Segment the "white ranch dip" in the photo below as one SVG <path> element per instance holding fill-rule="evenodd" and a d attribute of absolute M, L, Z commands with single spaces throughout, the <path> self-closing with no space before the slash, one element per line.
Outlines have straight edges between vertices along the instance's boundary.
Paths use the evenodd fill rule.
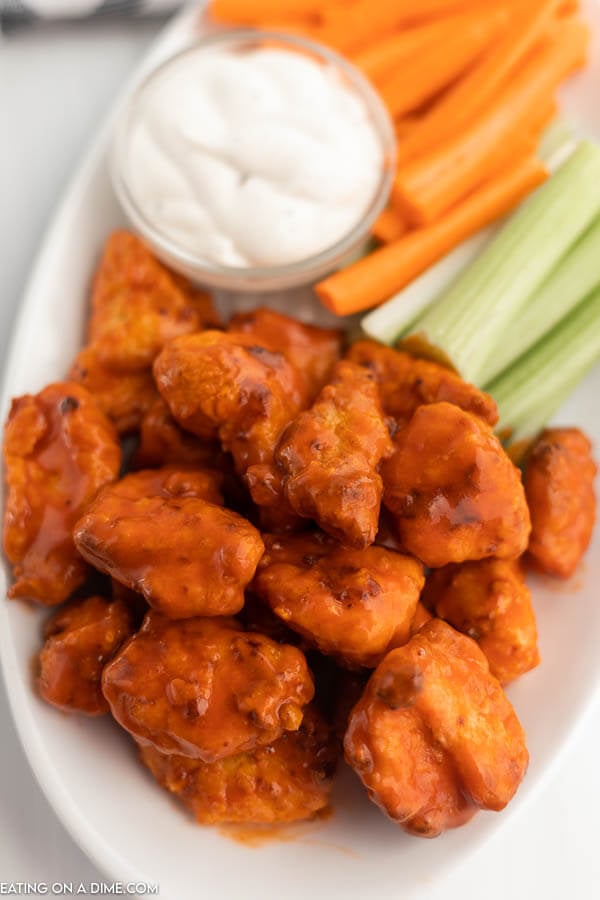
<path fill-rule="evenodd" d="M 242 52 L 219 47 L 184 55 L 149 83 L 140 96 L 132 116 L 123 155 L 123 177 L 137 209 L 168 239 L 210 263 L 236 267 L 281 266 L 305 259 L 332 246 L 361 221 L 375 195 L 381 176 L 384 154 L 364 103 L 336 69 L 300 53 L 267 46 Z"/>

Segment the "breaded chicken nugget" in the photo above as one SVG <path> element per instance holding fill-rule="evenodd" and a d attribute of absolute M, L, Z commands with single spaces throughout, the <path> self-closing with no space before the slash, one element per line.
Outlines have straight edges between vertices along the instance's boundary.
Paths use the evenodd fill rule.
<path fill-rule="evenodd" d="M 178 797 L 200 824 L 230 823 L 283 823 L 308 819 L 327 807 L 338 754 L 338 750 L 322 717 L 313 707 L 308 707 L 298 730 L 286 733 L 272 744 L 211 763 L 172 754 L 167 756 L 149 745 L 139 747 L 141 761 L 148 767 L 160 785 Z"/>
<path fill-rule="evenodd" d="M 138 237 L 126 231 L 116 231 L 108 239 L 94 281 L 92 296 L 92 311 L 89 328 L 89 343 L 93 344 L 97 359 L 106 367 L 123 371 L 136 371 L 150 367 L 155 357 L 167 341 L 179 335 L 192 333 L 204 327 L 218 325 L 218 319 L 208 295 L 192 288 L 185 279 L 171 272 L 158 261 Z"/>
<path fill-rule="evenodd" d="M 99 715 L 108 711 L 108 705 L 101 691 L 101 675 L 104 666 L 123 642 L 135 631 L 134 613 L 123 599 L 108 600 L 98 595 L 71 601 L 54 614 L 46 625 L 44 645 L 39 655 L 39 674 L 37 680 L 38 690 L 42 698 L 51 704 L 65 710 L 82 712 L 91 715 Z"/>
<path fill-rule="evenodd" d="M 131 475 L 123 488 L 120 483 L 100 494 L 74 528 L 75 543 L 83 557 L 101 571 L 142 594 L 151 607 L 174 619 L 203 615 L 229 615 L 239 611 L 244 604 L 244 590 L 253 577 L 264 548 L 259 532 L 238 514 L 193 495 L 194 488 L 188 477 L 188 488 L 193 494 L 137 495 L 135 480 L 138 475 Z"/>
<path fill-rule="evenodd" d="M 594 481 L 597 469 L 593 459 L 590 440 L 577 428 L 552 428 L 544 431 L 533 447 L 527 459 L 525 477 L 525 489 L 531 515 L 532 529 L 527 556 L 538 570 L 566 579 L 572 575 L 590 543 L 596 515 L 596 500 L 594 490 Z"/>
<path fill-rule="evenodd" d="M 342 360 L 336 366 L 330 383 L 323 389 L 312 407 L 299 415 L 283 434 L 276 451 L 276 460 L 283 474 L 286 498 L 300 516 L 314 518 L 322 529 L 342 543 L 360 549 L 372 544 L 377 532 L 382 490 L 382 481 L 377 468 L 381 460 L 392 453 L 392 445 L 373 375 L 354 363 Z"/>
<path fill-rule="evenodd" d="M 540 660 L 537 644 L 537 625 L 530 595 L 519 560 L 489 559 L 447 566 L 432 572 L 427 579 L 423 601 L 441 618 L 447 621 L 457 629 L 475 639 L 487 657 L 491 672 L 503 683 L 513 680 L 538 665 Z"/>
<path fill-rule="evenodd" d="M 91 393 L 99 407 L 113 423 L 119 434 L 125 434 L 139 429 L 146 413 L 159 396 L 150 368 L 127 372 L 121 372 L 105 365 L 98 358 L 96 348 L 92 345 L 87 345 L 76 357 L 69 371 L 69 379 L 82 385 Z"/>
<path fill-rule="evenodd" d="M 234 315 L 229 322 L 228 330 L 253 336 L 259 344 L 281 353 L 298 372 L 303 383 L 306 406 L 312 403 L 319 392 L 329 380 L 335 364 L 340 356 L 343 336 L 341 331 L 309 325 L 265 307 L 261 307 L 252 311 Z"/>
<path fill-rule="evenodd" d="M 498 410 L 492 397 L 465 381 L 452 371 L 432 361 L 417 358 L 370 340 L 362 340 L 353 344 L 348 351 L 347 358 L 368 368 L 376 377 L 385 414 L 394 418 L 399 425 L 405 424 L 419 406 L 443 401 L 451 403 L 480 418 L 492 426 L 498 422 Z"/>
<path fill-rule="evenodd" d="M 485 657 L 475 642 L 436 618 L 424 626 L 406 645 L 390 652 L 371 676 L 364 694 L 352 712 L 345 738 L 345 756 L 367 788 L 370 796 L 390 817 L 411 833 L 431 837 L 467 821 L 478 807 L 497 811 L 505 807 L 516 791 L 527 769 L 528 757 L 523 730 L 512 707 L 497 680 L 489 672 Z"/>
<path fill-rule="evenodd" d="M 303 654 L 297 649 L 254 633 L 242 632 L 235 620 L 224 618 L 196 618 L 174 622 L 152 611 L 147 616 L 141 629 L 104 669 L 102 681 L 103 691 L 115 719 L 142 744 L 149 745 L 162 752 L 188 756 L 208 763 L 273 743 L 286 731 L 296 731 L 302 722 L 303 708 L 313 698 L 314 686 Z"/>
<path fill-rule="evenodd" d="M 489 427 L 478 418 L 454 405 L 443 402 L 419 407 L 407 425 L 398 432 L 395 439 L 395 453 L 381 465 L 385 488 L 384 503 L 395 517 L 400 543 L 428 567 L 440 567 L 449 563 L 490 557 L 513 558 L 520 556 L 527 547 L 531 524 L 520 474 Z"/>
<path fill-rule="evenodd" d="M 259 565 L 253 585 L 254 590 L 288 626 L 299 633 L 324 654 L 332 655 L 342 663 L 351 667 L 375 666 L 389 649 L 399 646 L 408 640 L 420 592 L 424 583 L 423 567 L 415 559 L 374 545 L 361 550 L 345 549 L 323 534 L 311 533 L 306 535 L 277 537 L 264 535 L 266 551 Z"/>
<path fill-rule="evenodd" d="M 195 435 L 180 428 L 172 416 L 166 402 L 158 395 L 142 417 L 140 425 L 140 441 L 134 457 L 134 465 L 138 468 L 143 468 L 183 463 L 184 464 L 220 469 L 223 464 L 223 454 L 217 440 L 202 440 Z"/>
<path fill-rule="evenodd" d="M 4 516 L 4 550 L 13 567 L 14 581 L 8 596 L 33 599 L 45 605 L 55 605 L 64 601 L 85 579 L 88 569 L 73 542 L 72 527 L 101 487 L 117 479 L 121 461 L 121 453 L 115 430 L 86 389 L 70 382 L 49 385 L 36 395 L 25 395 L 13 401 L 5 429 L 4 456 L 7 495 Z"/>
<path fill-rule="evenodd" d="M 205 439 L 218 436 L 224 450 L 231 452 L 238 474 L 244 476 L 256 505 L 272 508 L 284 521 L 293 516 L 283 497 L 280 477 L 274 466 L 274 450 L 282 431 L 303 406 L 303 386 L 298 374 L 282 354 L 255 344 L 251 335 L 207 331 L 170 342 L 159 355 L 153 368 L 158 387 L 177 422 L 184 428 Z"/>

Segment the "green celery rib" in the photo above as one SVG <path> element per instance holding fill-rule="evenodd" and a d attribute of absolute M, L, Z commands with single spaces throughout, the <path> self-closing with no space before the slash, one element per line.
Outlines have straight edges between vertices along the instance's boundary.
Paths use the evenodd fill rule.
<path fill-rule="evenodd" d="M 472 263 L 496 234 L 508 217 L 504 215 L 502 219 L 480 230 L 457 246 L 385 303 L 363 317 L 361 327 L 366 335 L 385 344 L 392 345 L 409 330 L 413 324 L 452 281 Z M 571 127 L 563 118 L 557 118 L 548 127 L 543 135 L 538 148 L 538 153 L 552 174 L 574 150 L 576 145 Z"/>
<path fill-rule="evenodd" d="M 369 337 L 389 345 L 393 344 L 411 325 L 448 284 L 462 271 L 471 264 L 494 234 L 496 226 L 492 225 L 481 230 L 460 244 L 384 304 L 376 308 L 362 319 L 361 324 L 363 330 Z"/>
<path fill-rule="evenodd" d="M 486 386 L 486 390 L 492 394 L 498 405 L 500 416 L 498 431 L 511 430 L 511 443 L 533 437 L 547 422 L 582 378 L 600 359 L 600 289 L 596 289 L 546 336 L 533 347 L 512 366 Z"/>
<path fill-rule="evenodd" d="M 458 277 L 412 326 L 412 335 L 452 365 L 467 380 L 481 384 L 481 377 L 505 330 L 559 260 L 600 212 L 600 148 L 589 142 L 583 142 L 548 181 L 533 193 L 468 269 Z"/>
<path fill-rule="evenodd" d="M 550 123 L 542 135 L 537 151 L 540 158 L 544 161 L 552 172 L 556 169 L 576 147 L 576 143 L 573 129 L 568 121 L 559 116 Z"/>
<path fill-rule="evenodd" d="M 494 378 L 549 331 L 600 283 L 600 218 L 598 218 L 573 247 L 560 261 L 537 291 L 531 296 L 517 318 L 512 320 L 498 342 L 493 354 L 482 369 L 480 377 L 483 383 Z"/>

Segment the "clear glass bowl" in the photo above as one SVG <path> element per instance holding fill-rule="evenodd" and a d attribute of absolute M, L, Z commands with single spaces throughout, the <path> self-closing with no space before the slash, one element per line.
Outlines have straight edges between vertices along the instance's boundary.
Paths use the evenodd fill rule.
<path fill-rule="evenodd" d="M 133 228 L 142 236 L 158 257 L 175 270 L 204 285 L 234 291 L 260 291 L 281 290 L 300 285 L 312 283 L 351 259 L 366 245 L 372 224 L 387 203 L 391 187 L 395 160 L 395 137 L 392 123 L 385 107 L 369 81 L 349 62 L 328 48 L 310 40 L 280 32 L 245 29 L 213 32 L 176 54 L 153 71 L 135 91 L 126 106 L 117 125 L 111 155 L 111 171 L 113 184 L 120 203 Z M 240 53 L 260 47 L 266 40 L 282 48 L 303 53 L 324 65 L 335 68 L 343 82 L 361 98 L 381 145 L 383 163 L 378 184 L 368 208 L 362 217 L 342 239 L 314 255 L 286 265 L 237 267 L 215 264 L 194 254 L 171 239 L 137 205 L 127 185 L 124 162 L 129 134 L 146 91 L 165 75 L 182 57 L 210 52 L 214 48 L 223 48 Z"/>

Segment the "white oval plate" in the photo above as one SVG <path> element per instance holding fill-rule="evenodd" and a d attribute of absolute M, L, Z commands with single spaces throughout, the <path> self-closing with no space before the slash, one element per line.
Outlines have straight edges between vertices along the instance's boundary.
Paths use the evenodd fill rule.
<path fill-rule="evenodd" d="M 304 900 L 312 896 L 362 898 L 376 895 L 382 900 L 405 896 L 468 855 L 499 827 L 510 827 L 511 817 L 526 805 L 575 735 L 600 686 L 600 605 L 596 594 L 600 578 L 600 532 L 599 528 L 581 571 L 571 583 L 533 581 L 543 665 L 509 689 L 511 697 L 526 728 L 531 756 L 530 770 L 513 804 L 502 814 L 481 813 L 467 826 L 431 842 L 409 837 L 385 819 L 366 798 L 352 774 L 344 771 L 335 788 L 333 816 L 328 820 L 282 831 L 282 839 L 253 848 L 232 841 L 215 829 L 197 827 L 137 763 L 129 739 L 108 721 L 61 715 L 37 699 L 30 680 L 30 661 L 39 647 L 41 614 L 20 603 L 0 602 L 0 655 L 15 720 L 26 755 L 48 799 L 76 842 L 111 880 L 159 882 L 163 900 L 190 900 L 199 898 L 270 900 L 283 894 L 287 900 Z M 48 382 L 62 378 L 81 343 L 91 274 L 108 231 L 124 223 L 109 184 L 106 161 L 110 122 L 103 129 L 73 181 L 45 241 L 26 292 L 7 365 L 0 415 L 5 420 L 11 396 L 41 389 Z M 600 64 L 596 45 L 592 66 L 565 90 L 565 111 L 585 132 L 600 137 L 600 109 L 597 105 Z M 600 423 L 597 400 L 600 390 L 600 369 L 595 370 L 557 417 L 559 422 L 583 425 L 600 449 Z M 191 40 L 197 28 L 198 10 L 185 11 L 168 27 L 142 67 L 144 71 Z M 587 12 L 600 36 L 600 7 L 591 4 Z M 0 597 L 5 594 L 9 571 L 0 570 Z"/>

